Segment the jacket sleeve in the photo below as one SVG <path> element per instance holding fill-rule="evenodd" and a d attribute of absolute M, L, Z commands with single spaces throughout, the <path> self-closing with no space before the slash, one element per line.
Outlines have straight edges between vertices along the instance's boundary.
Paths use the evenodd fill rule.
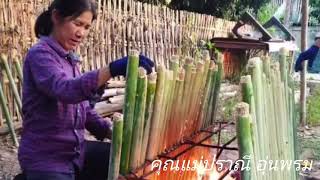
<path fill-rule="evenodd" d="M 88 105 L 86 107 L 86 121 L 85 126 L 87 130 L 99 140 L 102 140 L 108 136 L 112 131 L 112 121 L 108 118 L 105 119 L 102 117 L 93 109 Z"/>
<path fill-rule="evenodd" d="M 69 78 L 64 71 L 62 66 L 57 60 L 54 55 L 53 56 L 49 50 L 37 48 L 37 49 L 30 50 L 26 58 L 25 63 L 28 63 L 35 84 L 38 89 L 43 93 L 62 102 L 70 104 L 75 104 L 85 100 L 89 99 L 90 97 L 97 88 L 98 80 L 98 71 L 92 71 L 85 73 L 79 77 L 73 78 Z"/>
<path fill-rule="evenodd" d="M 315 56 L 318 50 L 316 47 L 312 46 L 312 47 L 308 49 L 308 50 L 301 53 L 296 61 L 295 66 L 295 71 L 297 72 L 302 70 L 302 62 L 306 60 L 313 60 L 313 59 Z"/>

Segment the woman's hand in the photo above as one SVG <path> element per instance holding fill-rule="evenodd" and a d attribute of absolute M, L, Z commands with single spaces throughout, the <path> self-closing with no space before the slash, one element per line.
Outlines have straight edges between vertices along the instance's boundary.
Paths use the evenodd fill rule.
<path fill-rule="evenodd" d="M 124 57 L 122 58 L 117 60 L 110 63 L 109 66 L 110 72 L 112 77 L 118 76 L 120 75 L 124 76 L 126 75 L 126 71 L 127 67 L 128 57 Z M 147 72 L 147 74 L 150 74 L 152 71 L 153 66 L 154 68 L 154 63 L 148 58 L 142 55 L 139 55 L 139 66 L 145 68 Z"/>

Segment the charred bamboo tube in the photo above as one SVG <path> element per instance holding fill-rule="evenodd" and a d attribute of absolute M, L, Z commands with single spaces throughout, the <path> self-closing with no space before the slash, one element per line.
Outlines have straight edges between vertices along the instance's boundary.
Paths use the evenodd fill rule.
<path fill-rule="evenodd" d="M 122 174 L 126 174 L 129 172 L 130 152 L 131 152 L 132 138 L 133 124 L 135 105 L 136 96 L 137 82 L 138 73 L 139 57 L 138 52 L 134 50 L 133 50 L 129 53 L 127 69 L 127 74 L 126 89 L 124 111 L 124 128 L 122 148 L 121 158 L 120 171 Z"/>
<path fill-rule="evenodd" d="M 4 95 L 3 89 L 1 83 L 0 84 L 0 100 L 2 108 L 6 121 L 6 122 L 8 126 L 13 140 L 14 146 L 18 147 L 18 142 L 17 137 L 15 132 L 13 123 L 12 118 L 10 114 L 9 110 L 7 106 L 7 102 Z"/>
<path fill-rule="evenodd" d="M 158 66 L 157 74 L 158 74 L 156 87 L 155 98 L 154 109 L 153 111 L 158 113 L 153 113 L 152 118 L 151 125 L 151 129 L 149 130 L 153 133 L 149 133 L 150 138 L 149 136 L 147 155 L 147 159 L 149 160 L 153 160 L 157 155 L 157 151 L 159 146 L 159 142 L 158 140 L 160 135 L 160 131 L 161 129 L 159 126 L 161 120 L 161 112 L 163 111 L 164 101 L 165 83 L 165 79 L 166 71 L 164 66 L 160 65 L 161 66 Z"/>
<path fill-rule="evenodd" d="M 143 68 L 139 68 L 139 74 L 137 88 L 137 92 L 135 104 L 134 118 L 133 123 L 133 128 L 134 130 L 132 136 L 132 143 L 130 159 L 130 169 L 136 169 L 139 165 L 140 167 L 140 157 L 142 146 L 143 134 L 145 113 L 147 89 L 147 81 L 146 70 Z"/>
<path fill-rule="evenodd" d="M 253 155 L 252 134 L 251 135 L 252 130 L 251 121 L 251 117 L 249 111 L 249 104 L 242 102 L 244 103 L 239 103 L 236 108 L 238 117 L 237 120 L 237 136 L 239 149 L 239 153 L 240 159 L 243 159 L 245 164 L 249 164 L 250 160 L 244 157 L 252 157 Z M 241 179 L 243 180 L 247 180 L 256 179 L 252 176 L 252 172 L 249 170 L 243 170 L 245 171 L 241 171 Z"/>
<path fill-rule="evenodd" d="M 22 104 L 20 96 L 17 88 L 11 71 L 8 64 L 8 59 L 6 55 L 2 54 L 1 55 L 1 61 L 4 68 L 6 72 L 7 76 L 9 80 L 10 85 L 12 89 L 13 94 L 19 109 L 19 113 L 22 114 Z"/>
<path fill-rule="evenodd" d="M 141 163 L 145 162 L 146 158 L 147 149 L 149 138 L 150 131 L 151 125 L 151 120 L 153 112 L 155 95 L 156 90 L 156 86 L 157 74 L 155 73 L 153 73 L 148 76 L 147 94 L 145 116 L 144 128 L 143 133 L 143 137 L 141 155 Z"/>
<path fill-rule="evenodd" d="M 115 113 L 113 116 L 113 129 L 111 146 L 109 167 L 108 172 L 108 180 L 117 180 L 119 175 L 120 165 L 121 151 L 123 135 L 123 115 L 119 113 Z"/>

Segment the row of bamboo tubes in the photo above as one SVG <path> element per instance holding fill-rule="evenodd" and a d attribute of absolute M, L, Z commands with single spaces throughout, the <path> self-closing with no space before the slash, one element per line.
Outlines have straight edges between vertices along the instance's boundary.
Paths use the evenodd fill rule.
<path fill-rule="evenodd" d="M 187 56 L 194 56 L 195 52 L 193 51 L 197 46 L 199 40 L 207 40 L 213 37 L 226 37 L 234 25 L 234 22 L 229 21 L 202 14 L 198 14 L 190 12 L 173 10 L 166 7 L 145 4 L 132 0 L 98 0 L 98 16 L 87 39 L 77 50 L 80 55 L 82 62 L 81 68 L 83 72 L 99 68 L 116 59 L 127 55 L 130 48 L 135 47 L 140 52 L 146 55 L 159 64 L 164 64 L 167 68 L 169 65 L 169 60 L 173 54 L 177 54 Z M 8 57 L 8 64 L 9 68 L 13 69 L 15 59 L 21 62 L 27 51 L 33 44 L 37 42 L 33 29 L 36 18 L 41 12 L 47 8 L 51 0 L 0 0 L 0 53 L 5 53 Z M 2 84 L 6 101 L 10 103 L 8 107 L 10 113 L 14 116 L 16 120 L 21 119 L 17 116 L 19 109 L 12 105 L 14 98 L 14 92 L 9 85 L 6 77 L 0 75 L 0 80 Z M 4 121 L 4 115 L 0 110 L 0 128 Z M 14 72 L 13 77 L 16 78 L 19 74 Z M 21 85 L 18 85 L 18 91 L 20 92 Z"/>
<path fill-rule="evenodd" d="M 114 151 L 121 152 L 121 159 L 116 160 L 121 164 L 110 164 L 110 169 L 117 169 L 119 165 L 121 174 L 126 174 L 136 169 L 144 164 L 146 160 L 152 160 L 156 159 L 158 155 L 171 147 L 187 138 L 192 134 L 214 123 L 215 112 L 223 71 L 223 56 L 219 54 L 217 58 L 216 63 L 210 60 L 209 51 L 204 50 L 202 56 L 194 58 L 189 57 L 181 58 L 177 56 L 173 56 L 170 60 L 169 69 L 162 65 L 158 65 L 156 71 L 147 76 L 146 71 L 142 68 L 138 68 L 138 55 L 137 51 L 132 51 L 129 57 L 125 94 L 124 113 L 123 118 L 124 122 L 123 127 L 123 132 L 115 137 L 118 141 L 119 136 L 123 137 L 121 147 L 118 146 Z"/>
<path fill-rule="evenodd" d="M 293 165 L 294 160 L 296 160 L 296 112 L 294 106 L 294 96 L 293 81 L 289 75 L 288 67 L 289 61 L 286 50 L 282 49 L 279 58 L 261 57 L 253 58 L 249 60 L 248 65 L 249 75 L 241 77 L 241 84 L 244 103 L 239 104 L 238 109 L 239 113 L 238 117 L 237 128 L 238 139 L 240 152 L 239 153 L 241 159 L 246 155 L 251 155 L 251 171 L 242 171 L 242 180 L 258 179 L 265 180 L 274 179 L 293 180 L 298 179 L 296 169 Z M 281 168 L 280 161 L 284 161 L 291 162 L 290 170 L 270 170 L 268 169 L 274 167 Z M 266 160 L 268 164 L 265 170 L 260 170 L 256 167 L 259 167 L 258 163 L 263 166 L 262 160 Z M 272 165 L 269 164 L 271 162 L 275 163 Z"/>

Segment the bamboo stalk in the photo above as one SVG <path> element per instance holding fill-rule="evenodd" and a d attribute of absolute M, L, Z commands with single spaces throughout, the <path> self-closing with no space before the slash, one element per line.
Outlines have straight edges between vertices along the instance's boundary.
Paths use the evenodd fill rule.
<path fill-rule="evenodd" d="M 10 83 L 10 85 L 12 89 L 16 103 L 17 103 L 19 109 L 18 109 L 20 114 L 22 114 L 22 104 L 20 96 L 17 88 L 13 77 L 12 74 L 12 73 L 9 67 L 8 62 L 7 56 L 6 56 L 3 54 L 1 54 L 1 58 L 0 56 L 1 61 L 6 73 Z"/>
<path fill-rule="evenodd" d="M 134 129 L 132 137 L 132 143 L 130 159 L 130 166 L 129 166 L 131 170 L 135 169 L 142 164 L 140 164 L 140 160 L 141 158 L 140 156 L 142 148 L 143 134 L 145 118 L 146 101 L 147 89 L 147 81 L 146 70 L 140 66 L 139 71 L 138 81 L 137 88 L 137 93 L 136 97 L 134 114 L 133 125 L 133 129 Z"/>
<path fill-rule="evenodd" d="M 113 129 L 111 145 L 109 168 L 108 169 L 108 180 L 117 180 L 119 175 L 120 164 L 121 154 L 122 145 L 123 137 L 123 115 L 119 113 L 115 113 L 113 116 Z"/>
<path fill-rule="evenodd" d="M 150 134 L 151 124 L 151 120 L 153 112 L 155 95 L 156 89 L 156 84 L 157 74 L 155 73 L 153 73 L 148 76 L 147 95 L 146 105 L 145 118 L 143 134 L 142 149 L 141 153 L 141 157 L 140 162 L 143 163 L 146 159 L 147 148 Z"/>
<path fill-rule="evenodd" d="M 2 108 L 2 113 L 3 111 L 6 121 L 6 122 L 8 126 L 13 140 L 14 146 L 18 147 L 18 142 L 15 132 L 12 119 L 8 108 L 7 105 L 7 104 L 4 94 L 3 89 L 1 83 L 0 84 L 0 100 Z"/>
<path fill-rule="evenodd" d="M 129 55 L 128 60 L 127 71 L 126 90 L 124 110 L 124 134 L 123 132 L 124 137 L 122 145 L 121 162 L 120 167 L 120 171 L 122 174 L 126 174 L 129 172 L 130 152 L 131 152 L 132 138 L 133 125 L 134 113 L 136 97 L 137 81 L 138 72 L 139 58 L 138 52 L 134 50 L 132 50 Z"/>

